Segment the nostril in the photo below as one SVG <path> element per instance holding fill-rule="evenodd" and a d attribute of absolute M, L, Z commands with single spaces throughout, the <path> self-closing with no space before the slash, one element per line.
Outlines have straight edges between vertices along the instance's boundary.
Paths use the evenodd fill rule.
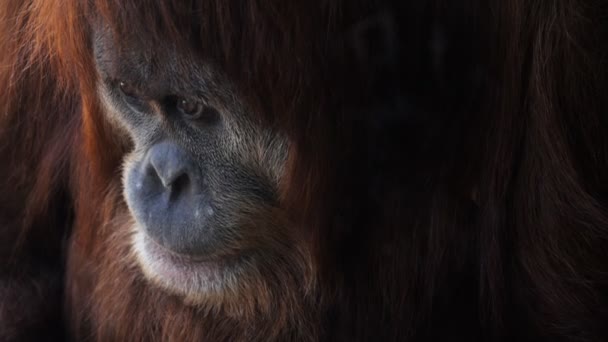
<path fill-rule="evenodd" d="M 170 199 L 174 200 L 179 194 L 183 193 L 189 188 L 190 184 L 190 179 L 186 173 L 184 173 L 179 176 L 167 187 L 170 191 Z"/>
<path fill-rule="evenodd" d="M 163 180 L 161 179 L 153 165 L 150 163 L 145 165 L 145 177 L 149 180 L 151 180 L 153 184 L 161 184 L 164 186 Z"/>
<path fill-rule="evenodd" d="M 172 144 L 162 143 L 152 147 L 148 153 L 146 171 L 150 177 L 158 181 L 165 188 L 173 192 L 185 189 L 190 182 L 189 167 L 192 163 L 186 153 L 181 148 Z"/>
<path fill-rule="evenodd" d="M 171 165 L 166 165 L 169 164 L 165 161 L 160 161 L 154 158 L 151 158 L 150 162 L 147 166 L 146 171 L 147 175 L 156 181 L 160 183 L 163 187 L 168 188 L 172 187 L 174 182 L 183 177 L 187 177 L 185 170 L 177 169 Z"/>
<path fill-rule="evenodd" d="M 161 170 L 154 168 L 156 176 L 160 181 L 163 186 L 168 189 L 171 188 L 175 188 L 177 184 L 178 180 L 180 183 L 187 182 L 188 177 L 186 172 L 183 170 L 169 169 Z"/>

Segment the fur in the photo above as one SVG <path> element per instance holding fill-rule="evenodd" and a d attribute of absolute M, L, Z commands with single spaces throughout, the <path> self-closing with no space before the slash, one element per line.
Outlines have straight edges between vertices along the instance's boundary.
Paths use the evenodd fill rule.
<path fill-rule="evenodd" d="M 7 0 L 0 2 L 0 198 L 0 340 L 38 339 L 42 336 L 75 340 L 342 341 L 393 340 L 608 341 L 608 258 L 605 251 L 608 241 L 608 89 L 606 3 L 594 0 L 430 1 L 238 1 L 210 0 L 109 1 Z M 280 214 L 269 209 L 268 216 L 276 219 L 268 237 L 283 253 L 277 258 L 260 259 L 236 290 L 226 278 L 227 290 L 212 298 L 183 298 L 168 291 L 141 268 L 142 258 L 132 247 L 134 223 L 122 198 L 121 165 L 132 147 L 106 116 L 94 59 L 92 29 L 101 20 L 118 37 L 137 37 L 144 48 L 175 44 L 223 71 L 241 100 L 256 112 L 255 121 L 273 137 L 251 145 L 278 144 L 287 152 L 266 156 L 253 146 L 251 164 L 266 164 L 268 176 L 279 182 Z M 286 226 L 299 233 L 286 238 L 277 227 Z"/>

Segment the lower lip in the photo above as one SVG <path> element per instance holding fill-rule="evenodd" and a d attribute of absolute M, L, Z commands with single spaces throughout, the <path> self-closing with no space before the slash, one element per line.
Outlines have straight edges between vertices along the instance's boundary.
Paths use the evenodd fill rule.
<path fill-rule="evenodd" d="M 165 247 L 159 245 L 144 233 L 141 232 L 136 234 L 135 241 L 136 247 L 143 257 L 144 267 L 156 277 L 162 278 L 163 282 L 173 283 L 179 286 L 184 286 L 191 282 L 200 282 L 200 280 L 211 281 L 217 277 L 218 273 L 222 268 L 219 262 L 205 260 L 201 260 L 189 256 L 181 255 L 166 249 Z"/>

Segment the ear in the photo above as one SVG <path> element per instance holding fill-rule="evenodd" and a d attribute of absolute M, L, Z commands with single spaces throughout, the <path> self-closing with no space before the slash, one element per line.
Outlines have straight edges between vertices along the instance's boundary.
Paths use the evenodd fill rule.
<path fill-rule="evenodd" d="M 350 32 L 347 42 L 351 49 L 354 57 L 354 62 L 359 72 L 365 74 L 370 77 L 375 86 L 379 80 L 386 81 L 396 68 L 399 59 L 397 26 L 395 23 L 395 18 L 386 9 L 366 17 L 355 24 Z M 387 85 L 386 89 L 393 88 Z"/>

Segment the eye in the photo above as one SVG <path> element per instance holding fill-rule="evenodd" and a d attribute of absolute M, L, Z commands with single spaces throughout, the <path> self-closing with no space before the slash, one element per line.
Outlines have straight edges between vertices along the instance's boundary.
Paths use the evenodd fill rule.
<path fill-rule="evenodd" d="M 119 81 L 118 85 L 119 87 L 120 92 L 127 97 L 133 98 L 137 98 L 138 97 L 138 93 L 135 87 L 133 87 L 130 83 L 123 81 Z"/>
<path fill-rule="evenodd" d="M 192 120 L 200 118 L 205 110 L 205 106 L 199 101 L 182 98 L 178 98 L 176 103 L 176 107 L 179 112 L 185 117 Z"/>

